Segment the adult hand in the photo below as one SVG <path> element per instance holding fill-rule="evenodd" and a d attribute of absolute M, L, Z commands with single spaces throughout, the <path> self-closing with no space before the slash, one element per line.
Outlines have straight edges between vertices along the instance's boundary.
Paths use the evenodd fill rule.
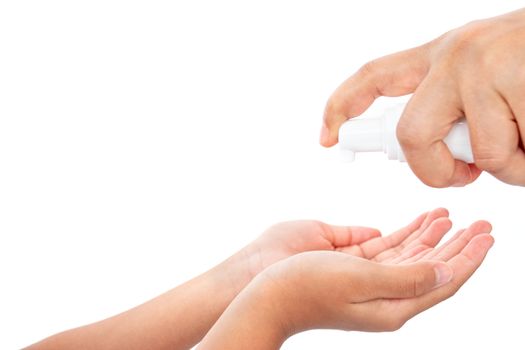
<path fill-rule="evenodd" d="M 320 143 L 325 146 L 331 146 L 337 143 L 338 129 L 345 120 L 362 114 L 378 96 L 398 96 L 414 93 L 401 117 L 397 130 L 397 135 L 407 160 L 413 171 L 425 184 L 435 187 L 462 186 L 473 182 L 483 170 L 510 184 L 525 185 L 525 154 L 523 148 L 523 138 L 525 134 L 525 100 L 522 95 L 525 88 L 525 8 L 505 15 L 473 22 L 451 31 L 424 45 L 377 59 L 367 63 L 337 89 L 330 98 L 325 110 Z M 463 116 L 467 118 L 475 164 L 470 165 L 454 159 L 443 141 L 454 123 Z"/>

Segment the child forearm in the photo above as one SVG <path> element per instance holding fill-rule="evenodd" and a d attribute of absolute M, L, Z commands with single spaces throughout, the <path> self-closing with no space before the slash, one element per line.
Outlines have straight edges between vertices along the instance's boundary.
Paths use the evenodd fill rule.
<path fill-rule="evenodd" d="M 259 350 L 278 350 L 290 334 L 284 316 L 279 314 L 282 310 L 280 304 L 281 299 L 276 288 L 267 283 L 262 283 L 256 279 L 234 300 L 198 346 L 197 350 L 210 350 L 219 349 L 240 350 L 244 349 Z"/>
<path fill-rule="evenodd" d="M 244 285 L 240 281 L 248 278 L 241 255 L 236 255 L 209 271 L 137 307 L 105 320 L 58 334 L 46 339 L 27 348 L 31 350 L 92 349 L 102 350 L 107 349 L 168 349 L 172 350 L 187 349 L 198 343 L 216 321 L 224 310 Z"/>

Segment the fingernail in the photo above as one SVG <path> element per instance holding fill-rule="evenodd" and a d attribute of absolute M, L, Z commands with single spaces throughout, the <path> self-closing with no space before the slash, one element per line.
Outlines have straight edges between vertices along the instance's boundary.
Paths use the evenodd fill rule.
<path fill-rule="evenodd" d="M 451 280 L 453 276 L 453 272 L 451 268 L 446 264 L 445 263 L 441 263 L 434 266 L 434 270 L 436 279 L 436 283 L 435 288 L 439 287 L 451 281 Z"/>
<path fill-rule="evenodd" d="M 326 144 L 326 142 L 329 136 L 329 131 L 326 125 L 323 125 L 321 130 L 320 137 L 320 143 L 322 144 Z"/>

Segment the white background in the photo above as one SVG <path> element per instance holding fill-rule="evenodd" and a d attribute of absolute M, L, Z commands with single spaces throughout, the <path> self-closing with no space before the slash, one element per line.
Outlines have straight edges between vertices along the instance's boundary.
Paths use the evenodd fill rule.
<path fill-rule="evenodd" d="M 322 111 L 327 98 L 340 82 L 369 59 L 426 42 L 448 30 L 472 20 L 519 8 L 521 2 L 415 1 L 102 1 L 0 1 L 0 349 L 19 348 L 56 332 L 104 318 L 138 304 L 210 268 L 259 235 L 270 224 L 287 219 L 314 218 L 333 223 L 375 226 L 387 233 L 411 221 L 419 213 L 438 206 L 448 207 L 456 229 L 482 217 L 493 222 L 496 244 L 482 268 L 455 297 L 410 321 L 402 330 L 387 335 L 318 330 L 293 337 L 283 349 L 427 349 L 493 347 L 522 348 L 522 324 L 512 322 L 525 312 L 522 253 L 524 244 L 523 203 L 525 189 L 505 185 L 484 174 L 475 184 L 461 189 L 431 189 L 419 183 L 406 164 L 386 161 L 382 156 L 361 157 L 353 164 L 339 163 L 336 150 L 323 150 L 317 143 Z"/>

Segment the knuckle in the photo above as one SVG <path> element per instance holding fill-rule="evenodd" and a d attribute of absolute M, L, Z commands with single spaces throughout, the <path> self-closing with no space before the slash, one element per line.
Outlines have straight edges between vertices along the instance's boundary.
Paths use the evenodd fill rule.
<path fill-rule="evenodd" d="M 413 278 L 412 282 L 411 291 L 411 296 L 414 297 L 418 296 L 422 294 L 426 291 L 427 279 L 426 274 L 422 273 L 417 273 Z"/>
<path fill-rule="evenodd" d="M 360 67 L 357 73 L 359 75 L 364 78 L 373 77 L 377 74 L 379 69 L 379 65 L 377 60 L 373 60 L 366 63 Z"/>
<path fill-rule="evenodd" d="M 456 53 L 466 53 L 472 50 L 477 48 L 481 38 L 483 37 L 487 29 L 486 22 L 482 20 L 475 20 L 451 32 L 449 44 L 449 48 Z"/>
<path fill-rule="evenodd" d="M 440 42 L 441 45 L 438 56 L 442 62 L 451 67 L 464 67 L 464 65 L 459 65 L 456 63 L 473 60 L 479 60 L 483 61 L 486 51 L 484 47 L 484 38 L 487 32 L 487 23 L 483 20 L 477 20 L 469 23 L 446 34 Z"/>
<path fill-rule="evenodd" d="M 441 188 L 450 186 L 451 178 L 453 174 L 445 174 L 433 171 L 426 166 L 416 165 L 416 158 L 420 160 L 424 158 L 435 137 L 432 130 L 415 122 L 414 113 L 412 110 L 407 110 L 397 125 L 396 134 L 399 143 L 415 175 L 425 184 L 430 187 Z"/>
<path fill-rule="evenodd" d="M 522 67 L 522 60 L 518 60 L 512 55 L 508 55 L 505 48 L 496 47 L 496 48 L 487 50 L 483 61 L 483 69 L 487 78 L 494 82 L 495 87 L 504 91 L 514 89 L 522 91 L 525 86 L 525 71 Z M 505 70 L 501 68 L 505 66 Z"/>
<path fill-rule="evenodd" d="M 479 169 L 486 171 L 490 173 L 495 173 L 499 172 L 508 167 L 512 156 L 512 151 L 503 149 L 498 150 L 493 147 L 489 148 L 491 149 L 474 150 L 474 154 L 475 164 Z"/>
<path fill-rule="evenodd" d="M 420 147 L 427 142 L 427 137 L 422 129 L 416 125 L 412 120 L 413 119 L 409 114 L 405 113 L 404 117 L 400 119 L 396 131 L 396 135 L 401 146 L 405 150 L 411 150 L 416 149 Z"/>

